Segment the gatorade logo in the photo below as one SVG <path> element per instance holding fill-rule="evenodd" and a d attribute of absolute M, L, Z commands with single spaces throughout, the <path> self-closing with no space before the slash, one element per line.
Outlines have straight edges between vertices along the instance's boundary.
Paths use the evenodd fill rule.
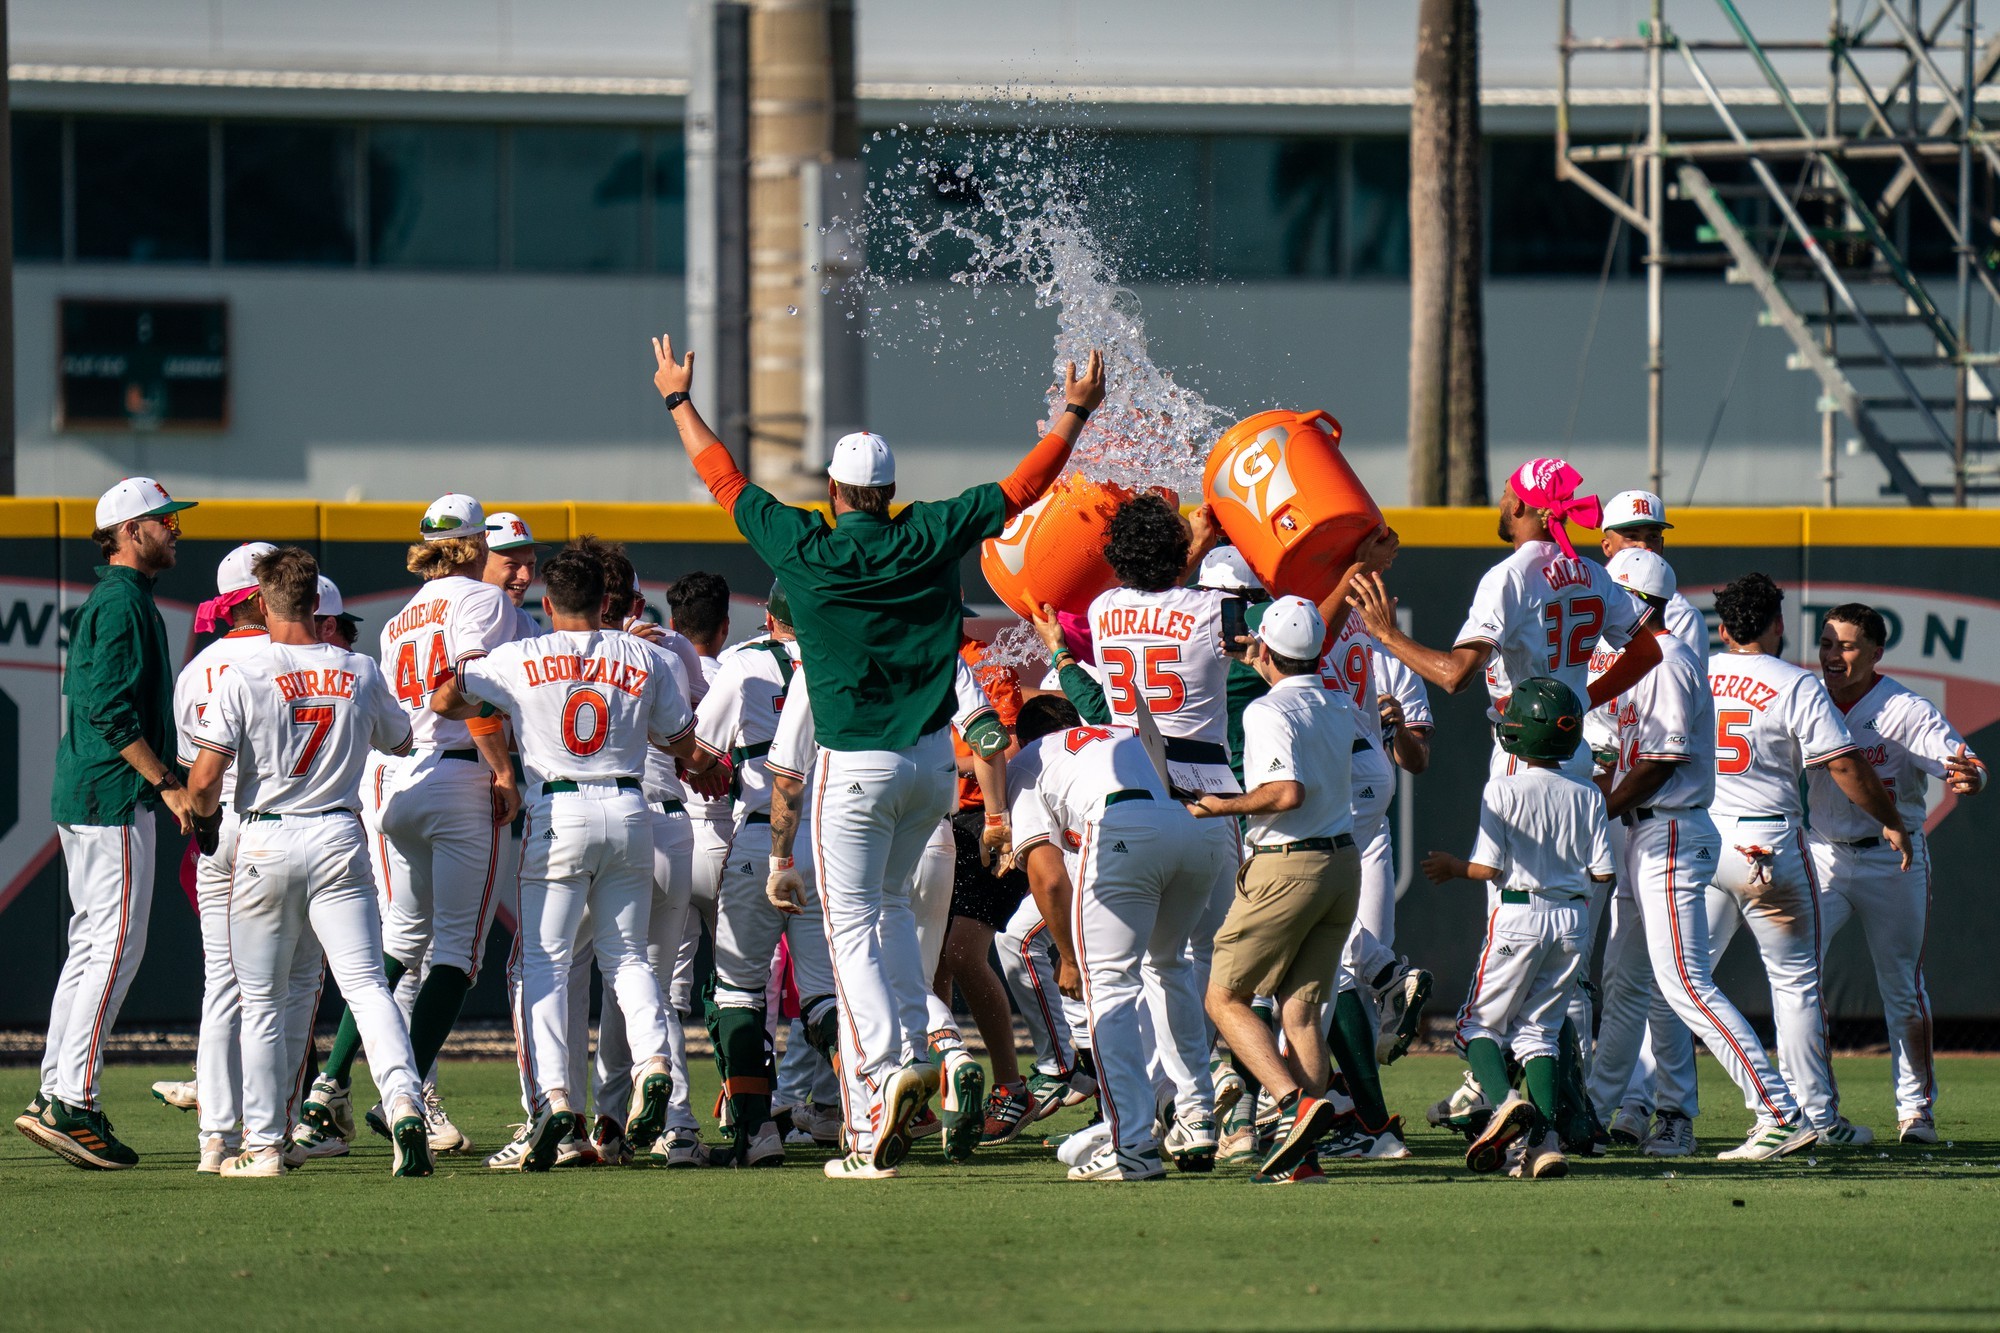
<path fill-rule="evenodd" d="M 1020 575 L 1025 567 L 1027 540 L 1053 494 L 1045 496 L 1024 510 L 1006 525 L 1001 534 L 990 542 L 990 554 L 998 558 L 1005 569 L 1011 574 Z"/>
<path fill-rule="evenodd" d="M 1271 514 L 1297 494 L 1297 487 L 1285 462 L 1283 450 L 1289 437 L 1287 427 L 1275 426 L 1260 433 L 1252 443 L 1238 451 L 1221 477 L 1218 489 L 1248 510 L 1257 522 L 1268 522 Z"/>

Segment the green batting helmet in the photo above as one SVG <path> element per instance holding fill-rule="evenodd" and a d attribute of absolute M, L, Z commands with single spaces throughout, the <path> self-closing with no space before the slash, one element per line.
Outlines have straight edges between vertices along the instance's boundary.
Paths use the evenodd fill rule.
<path fill-rule="evenodd" d="M 767 611 L 771 618 L 781 624 L 791 627 L 793 623 L 788 598 L 780 582 L 773 581 L 767 600 Z"/>
<path fill-rule="evenodd" d="M 1572 690 L 1559 680 L 1537 676 L 1516 684 L 1497 728 L 1497 739 L 1506 752 L 1523 758 L 1558 763 L 1569 759 L 1582 740 L 1583 707 Z"/>

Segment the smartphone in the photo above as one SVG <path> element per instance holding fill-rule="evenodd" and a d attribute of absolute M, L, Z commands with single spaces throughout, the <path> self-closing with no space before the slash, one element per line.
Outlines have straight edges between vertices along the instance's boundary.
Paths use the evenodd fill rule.
<path fill-rule="evenodd" d="M 1248 600 L 1238 597 L 1230 597 L 1223 602 L 1221 613 L 1224 653 L 1232 657 L 1242 657 L 1244 650 L 1243 646 L 1237 640 L 1249 634 L 1247 622 Z"/>

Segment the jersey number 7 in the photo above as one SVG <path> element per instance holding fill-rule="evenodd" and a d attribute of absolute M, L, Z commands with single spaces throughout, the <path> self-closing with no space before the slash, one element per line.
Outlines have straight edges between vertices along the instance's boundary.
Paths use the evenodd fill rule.
<path fill-rule="evenodd" d="M 1177 712 L 1186 701 L 1186 684 L 1175 668 L 1180 664 L 1180 647 L 1176 645 L 1156 645 L 1143 648 L 1144 694 L 1150 710 L 1155 714 Z M 1131 714 L 1137 711 L 1140 660 L 1129 647 L 1108 647 L 1101 651 L 1111 710 L 1116 714 Z"/>
<path fill-rule="evenodd" d="M 320 751 L 335 719 L 335 707 L 330 704 L 314 705 L 295 705 L 292 710 L 292 720 L 295 727 L 311 727 L 300 756 L 289 776 L 296 777 L 306 776 Z"/>

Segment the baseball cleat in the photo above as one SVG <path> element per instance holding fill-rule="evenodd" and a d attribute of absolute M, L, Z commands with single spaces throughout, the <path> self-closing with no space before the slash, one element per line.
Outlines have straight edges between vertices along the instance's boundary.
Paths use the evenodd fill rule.
<path fill-rule="evenodd" d="M 434 1160 L 429 1142 L 429 1134 L 424 1117 L 412 1105 L 392 1123 L 390 1137 L 393 1150 L 391 1175 L 399 1177 L 425 1177 L 434 1174 Z"/>
<path fill-rule="evenodd" d="M 1646 1157 L 1667 1158 L 1690 1156 L 1696 1151 L 1696 1141 L 1691 1119 L 1678 1113 L 1663 1111 L 1657 1114 L 1650 1135 L 1642 1142 L 1641 1151 Z"/>
<path fill-rule="evenodd" d="M 908 1155 L 912 1141 L 911 1126 L 921 1110 L 925 1109 L 927 1062 L 911 1062 L 894 1071 L 885 1082 L 881 1093 L 882 1123 L 877 1133 L 871 1164 L 880 1169 L 893 1169 Z"/>
<path fill-rule="evenodd" d="M 321 1074 L 314 1079 L 300 1114 L 301 1123 L 319 1130 L 322 1134 L 349 1142 L 353 1139 L 355 1129 L 349 1087 Z"/>
<path fill-rule="evenodd" d="M 1016 1138 L 1031 1116 L 1035 1106 L 1028 1096 L 1025 1082 L 997 1086 L 987 1097 L 981 1141 L 981 1146 L 993 1146 L 1007 1143 Z"/>
<path fill-rule="evenodd" d="M 1494 1111 L 1484 1128 L 1468 1147 L 1465 1159 L 1467 1168 L 1476 1173 L 1491 1173 L 1503 1167 L 1506 1147 L 1528 1132 L 1535 1122 L 1536 1114 L 1533 1105 L 1514 1090 L 1510 1089 L 1505 1099 Z"/>
<path fill-rule="evenodd" d="M 1254 1129 L 1246 1125 L 1239 1124 L 1223 1130 L 1218 1144 L 1217 1161 L 1228 1164 L 1254 1160 L 1258 1155 L 1258 1146 Z"/>
<path fill-rule="evenodd" d="M 1785 1126 L 1760 1118 L 1742 1145 L 1717 1154 L 1718 1161 L 1762 1161 L 1775 1160 L 1812 1144 L 1817 1138 L 1816 1133 L 1799 1121 Z"/>
<path fill-rule="evenodd" d="M 600 1159 L 590 1138 L 583 1131 L 582 1116 L 573 1116 L 576 1131 L 562 1138 L 558 1145 L 552 1169 L 579 1168 L 593 1167 L 600 1164 Z"/>
<path fill-rule="evenodd" d="M 304 1167 L 311 1159 L 305 1148 L 294 1138 L 288 1137 L 281 1145 L 281 1157 L 288 1172 Z"/>
<path fill-rule="evenodd" d="M 1422 1012 L 1432 989 L 1432 976 L 1427 971 L 1410 966 L 1407 957 L 1400 959 L 1391 980 L 1377 993 L 1380 1022 L 1376 1052 L 1378 1065 L 1391 1064 L 1406 1054 L 1411 1044 L 1422 1028 Z"/>
<path fill-rule="evenodd" d="M 281 1178 L 286 1172 L 280 1149 L 274 1146 L 246 1150 L 220 1164 L 218 1174 L 224 1178 Z"/>
<path fill-rule="evenodd" d="M 1360 1126 L 1358 1120 L 1345 1130 L 1338 1131 L 1322 1141 L 1319 1151 L 1321 1156 L 1349 1160 L 1402 1160 L 1411 1155 L 1403 1136 L 1402 1123 L 1399 1116 L 1391 1116 L 1383 1127 L 1372 1131 Z"/>
<path fill-rule="evenodd" d="M 1568 1172 L 1568 1161 L 1561 1150 L 1558 1138 L 1553 1131 L 1545 1131 L 1541 1136 L 1526 1136 L 1520 1141 L 1522 1146 L 1521 1178 L 1540 1179 L 1563 1178 Z"/>
<path fill-rule="evenodd" d="M 876 1166 L 868 1155 L 860 1153 L 850 1153 L 844 1157 L 829 1159 L 824 1166 L 824 1173 L 828 1178 L 840 1180 L 871 1180 L 895 1178 L 899 1173 L 892 1167 Z"/>
<path fill-rule="evenodd" d="M 599 1162 L 606 1165 L 621 1166 L 630 1164 L 635 1156 L 629 1140 L 618 1122 L 607 1116 L 600 1115 L 596 1118 L 591 1135 L 591 1143 Z"/>
<path fill-rule="evenodd" d="M 152 1095 L 157 1100 L 170 1107 L 184 1111 L 196 1110 L 198 1106 L 197 1086 L 194 1081 L 155 1081 L 151 1086 Z"/>
<path fill-rule="evenodd" d="M 1246 1085 L 1230 1059 L 1221 1057 L 1211 1060 L 1211 1070 L 1214 1093 L 1214 1112 L 1218 1122 L 1224 1121 L 1230 1111 L 1246 1092 Z"/>
<path fill-rule="evenodd" d="M 447 1116 L 434 1086 L 425 1085 L 421 1091 L 421 1111 L 425 1123 L 430 1148 L 434 1154 L 469 1153 L 473 1144 Z"/>
<path fill-rule="evenodd" d="M 1027 1093 L 1034 1107 L 1031 1120 L 1043 1119 L 1066 1107 L 1077 1104 L 1095 1094 L 1095 1080 L 1079 1072 L 1051 1075 L 1038 1070 L 1030 1072 L 1027 1082 Z M 1080 1092 L 1079 1079 L 1089 1087 L 1087 1092 Z"/>
<path fill-rule="evenodd" d="M 1819 1144 L 1837 1147 L 1856 1147 L 1874 1144 L 1875 1136 L 1870 1127 L 1853 1124 L 1844 1117 L 1837 1117 L 1832 1124 L 1817 1131 Z"/>
<path fill-rule="evenodd" d="M 1258 1185 L 1324 1185 L 1330 1183 L 1325 1173 L 1318 1163 L 1316 1152 L 1310 1152 L 1290 1173 L 1280 1176 L 1266 1175 L 1260 1172 L 1252 1175 L 1250 1183 Z"/>
<path fill-rule="evenodd" d="M 485 1164 L 488 1169 L 507 1171 L 520 1171 L 527 1155 L 528 1143 L 527 1133 L 529 1126 L 525 1124 L 516 1124 L 509 1127 L 511 1132 L 510 1139 L 501 1149 L 486 1158 Z"/>
<path fill-rule="evenodd" d="M 1915 1143 L 1935 1145 L 1940 1141 L 1932 1118 L 1927 1115 L 1899 1119 L 1898 1132 L 1898 1143 Z"/>
<path fill-rule="evenodd" d="M 971 1158 L 980 1141 L 984 1128 L 985 1076 L 983 1068 L 961 1046 L 945 1049 L 942 1058 L 942 1103 L 945 1154 L 951 1161 L 963 1163 Z"/>
<path fill-rule="evenodd" d="M 73 1107 L 57 1099 L 51 1099 L 25 1133 L 32 1139 L 75 1165 L 86 1169 L 109 1170 L 127 1169 L 139 1163 L 138 1154 L 115 1138 L 108 1118 L 99 1110 Z"/>
<path fill-rule="evenodd" d="M 656 1142 L 646 1155 L 647 1160 L 675 1169 L 690 1169 L 712 1165 L 709 1150 L 702 1144 L 694 1130 L 678 1129 L 670 1132 L 664 1139 Z"/>
<path fill-rule="evenodd" d="M 1614 1113 L 1606 1130 L 1611 1142 L 1627 1146 L 1639 1146 L 1648 1135 L 1647 1117 L 1645 1113 L 1620 1106 Z"/>
<path fill-rule="evenodd" d="M 1432 1104 L 1426 1111 L 1426 1120 L 1432 1127 L 1464 1129 L 1469 1119 L 1477 1112 L 1492 1109 L 1476 1077 L 1467 1069 L 1459 1087 L 1448 1097 Z"/>
<path fill-rule="evenodd" d="M 201 1141 L 200 1153 L 196 1170 L 198 1174 L 220 1174 L 225 1161 L 230 1155 L 220 1134 L 204 1136 Z"/>
<path fill-rule="evenodd" d="M 393 1138 L 392 1127 L 382 1104 L 378 1102 L 368 1109 L 364 1116 L 364 1120 L 368 1128 L 377 1135 L 384 1138 Z"/>
<path fill-rule="evenodd" d="M 744 1143 L 741 1161 L 744 1166 L 755 1168 L 779 1167 L 785 1164 L 783 1136 L 774 1121 L 767 1121 Z"/>
<path fill-rule="evenodd" d="M 1289 1175 L 1315 1145 L 1332 1127 L 1338 1115 L 1333 1105 L 1324 1099 L 1300 1095 L 1291 1115 L 1281 1122 L 1275 1146 L 1259 1168 L 1259 1174 L 1268 1176 Z"/>
<path fill-rule="evenodd" d="M 625 1136 L 636 1150 L 646 1150 L 666 1132 L 666 1123 L 672 1092 L 672 1078 L 666 1071 L 656 1069 L 639 1080 L 633 1092 L 626 1119 Z"/>
<path fill-rule="evenodd" d="M 347 1140 L 331 1130 L 303 1121 L 293 1129 L 292 1142 L 297 1153 L 305 1160 L 343 1156 L 349 1154 L 350 1146 Z"/>
<path fill-rule="evenodd" d="M 566 1108 L 558 1110 L 545 1106 L 533 1119 L 526 1131 L 527 1149 L 519 1169 L 528 1172 L 543 1172 L 552 1169 L 556 1163 L 563 1141 L 577 1135 L 576 1116 Z"/>
<path fill-rule="evenodd" d="M 1067 1179 L 1074 1181 L 1131 1182 L 1158 1179 L 1165 1177 L 1165 1168 L 1157 1149 L 1128 1154 L 1108 1142 L 1087 1160 L 1069 1170 Z"/>
<path fill-rule="evenodd" d="M 1215 1120 L 1208 1116 L 1177 1115 L 1164 1139 L 1161 1152 L 1182 1172 L 1208 1172 L 1213 1170 L 1217 1156 L 1218 1142 Z"/>

